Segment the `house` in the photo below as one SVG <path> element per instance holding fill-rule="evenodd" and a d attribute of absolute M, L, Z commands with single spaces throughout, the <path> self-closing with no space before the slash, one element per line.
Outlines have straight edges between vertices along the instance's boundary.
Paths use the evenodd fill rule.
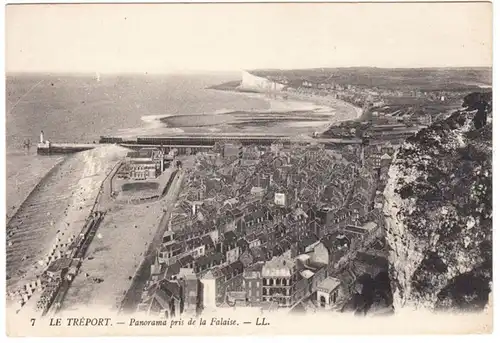
<path fill-rule="evenodd" d="M 322 223 L 320 219 L 316 218 L 312 218 L 314 219 L 310 219 L 307 223 L 306 226 L 308 229 L 308 231 L 313 233 L 318 237 L 322 237 L 326 235 L 326 226 Z"/>
<path fill-rule="evenodd" d="M 159 255 L 159 262 L 162 263 L 170 264 L 174 263 L 179 255 L 181 255 L 183 251 L 184 251 L 183 246 L 180 242 L 174 241 L 173 242 L 169 242 L 169 244 L 165 244 L 160 248 Z"/>
<path fill-rule="evenodd" d="M 294 259 L 278 256 L 269 261 L 265 262 L 262 268 L 262 280 L 263 284 L 262 295 L 262 301 L 277 301 L 280 307 L 290 307 L 295 303 L 297 296 L 296 292 L 299 272 Z"/>
<path fill-rule="evenodd" d="M 301 208 L 296 208 L 293 212 L 289 213 L 285 219 L 285 225 L 289 227 L 289 232 L 298 233 L 300 237 L 307 232 L 308 227 L 307 225 L 309 217 Z"/>
<path fill-rule="evenodd" d="M 154 261 L 150 268 L 150 278 L 152 282 L 156 282 L 162 279 L 165 272 L 168 266 L 164 263 L 160 263 L 158 251 L 155 255 Z"/>
<path fill-rule="evenodd" d="M 259 174 L 257 175 L 252 180 L 252 186 L 256 187 L 261 188 L 264 190 L 270 187 L 271 181 L 272 179 L 270 175 L 263 175 Z"/>
<path fill-rule="evenodd" d="M 170 230 L 168 230 L 164 232 L 162 239 L 162 245 L 167 245 L 176 240 L 175 237 L 175 232 Z"/>
<path fill-rule="evenodd" d="M 178 262 L 181 268 L 194 268 L 195 262 L 195 257 L 192 255 L 186 255 L 180 258 L 179 258 Z"/>
<path fill-rule="evenodd" d="M 322 308 L 328 309 L 335 305 L 339 298 L 340 287 L 341 283 L 338 279 L 331 277 L 327 277 L 318 285 L 317 290 L 317 294 L 316 298 L 318 305 Z"/>
<path fill-rule="evenodd" d="M 239 238 L 237 242 L 237 246 L 239 247 L 240 254 L 245 251 L 249 248 L 249 244 L 245 238 Z"/>
<path fill-rule="evenodd" d="M 289 231 L 290 230 L 286 227 L 284 223 L 280 223 L 273 226 L 268 236 L 268 247 L 273 249 L 275 245 L 285 237 Z"/>
<path fill-rule="evenodd" d="M 205 253 L 211 253 L 215 251 L 215 246 L 214 241 L 211 236 L 210 234 L 205 234 L 207 235 L 202 236 L 201 241 L 202 239 L 202 243 L 205 249 Z"/>
<path fill-rule="evenodd" d="M 183 290 L 182 294 L 183 298 L 183 312 L 189 315 L 194 315 L 198 314 L 201 308 L 201 283 L 191 269 L 190 273 L 184 273 L 181 278 L 180 281 Z"/>
<path fill-rule="evenodd" d="M 242 220 L 238 223 L 237 230 L 246 234 L 250 233 L 260 226 L 269 219 L 269 215 L 267 210 L 263 208 L 254 208 L 256 207 L 247 209 L 248 213 L 243 216 Z"/>
<path fill-rule="evenodd" d="M 250 253 L 251 253 L 253 259 L 253 263 L 262 262 L 264 262 L 270 259 L 272 255 L 270 251 L 266 248 L 262 246 L 257 246 L 259 247 L 254 247 L 250 249 Z"/>
<path fill-rule="evenodd" d="M 250 194 L 254 196 L 262 198 L 264 196 L 265 192 L 264 188 L 260 187 L 252 187 L 250 191 Z"/>
<path fill-rule="evenodd" d="M 203 290 L 203 298 L 204 306 L 208 306 L 212 309 L 215 303 L 215 306 L 222 304 L 225 300 L 226 292 L 231 291 L 241 291 L 243 286 L 243 273 L 244 267 L 241 262 L 237 261 L 225 266 L 219 266 L 208 271 L 201 279 L 204 286 L 208 288 L 208 291 Z M 208 300 L 204 298 L 208 296 Z"/>
<path fill-rule="evenodd" d="M 333 233 L 322 238 L 317 245 L 316 244 L 311 254 L 311 261 L 317 263 L 321 263 L 327 265 L 327 270 L 330 275 L 333 272 L 334 266 L 338 261 L 348 253 L 351 243 L 345 235 Z"/>
<path fill-rule="evenodd" d="M 182 314 L 183 306 L 182 291 L 180 286 L 177 281 L 163 280 L 152 287 L 149 298 L 146 301 L 148 305 L 146 311 L 147 314 L 152 316 L 156 315 L 165 318 L 169 318 L 178 317 Z"/>
<path fill-rule="evenodd" d="M 225 158 L 230 159 L 234 159 L 239 158 L 239 157 L 242 152 L 243 147 L 240 145 L 235 144 L 231 143 L 226 143 L 225 145 L 224 143 L 222 155 Z"/>
<path fill-rule="evenodd" d="M 335 222 L 336 218 L 336 212 L 333 208 L 327 207 L 323 207 L 319 209 L 317 209 L 314 213 L 314 218 L 318 221 L 320 225 L 329 225 Z"/>
<path fill-rule="evenodd" d="M 218 252 L 212 254 L 199 257 L 195 260 L 195 262 L 194 269 L 196 273 L 201 273 L 206 270 L 207 270 L 216 266 L 218 266 L 225 262 L 225 257 L 222 253 Z"/>
<path fill-rule="evenodd" d="M 262 295 L 262 271 L 263 263 L 257 263 L 250 267 L 245 269 L 243 275 L 243 290 L 245 291 L 247 303 L 251 306 L 256 306 L 261 303 Z"/>
<path fill-rule="evenodd" d="M 252 248 L 260 245 L 261 243 L 259 238 L 256 234 L 252 233 L 245 237 L 245 239 L 248 244 L 248 248 Z"/>
<path fill-rule="evenodd" d="M 319 243 L 319 240 L 317 236 L 313 234 L 309 234 L 298 241 L 298 253 L 301 254 L 307 253 L 313 250 L 315 246 Z"/>
<path fill-rule="evenodd" d="M 311 254 L 303 254 L 296 257 L 297 264 L 300 271 L 300 274 L 303 278 L 308 280 L 308 293 L 312 294 L 317 291 L 317 287 L 327 276 L 327 265 L 323 263 L 317 262 L 313 260 Z"/>
<path fill-rule="evenodd" d="M 360 218 L 364 216 L 368 211 L 368 206 L 363 203 L 368 203 L 368 201 L 361 201 L 356 198 L 350 205 L 349 203 L 349 208 L 352 212 L 352 214 L 351 219 L 355 220 Z"/>
<path fill-rule="evenodd" d="M 254 258 L 252 254 L 250 249 L 248 249 L 242 253 L 239 258 L 239 261 L 243 264 L 245 268 L 253 264 L 254 262 Z"/>
<path fill-rule="evenodd" d="M 217 247 L 217 251 L 224 255 L 227 262 L 230 263 L 237 261 L 241 253 L 240 247 L 238 245 L 238 237 L 234 231 L 228 231 L 223 234 L 222 240 Z"/>
<path fill-rule="evenodd" d="M 185 241 L 185 251 L 189 254 L 190 254 L 195 258 L 199 257 L 200 256 L 205 255 L 206 251 L 206 248 L 205 243 L 202 238 L 203 237 L 198 237 Z"/>

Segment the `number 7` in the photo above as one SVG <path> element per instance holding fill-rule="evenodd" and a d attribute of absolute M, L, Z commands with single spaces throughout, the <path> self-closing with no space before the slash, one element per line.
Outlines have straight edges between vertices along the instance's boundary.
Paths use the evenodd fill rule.
<path fill-rule="evenodd" d="M 35 324 L 36 319 L 34 318 L 29 319 L 31 320 L 32 326 L 36 325 Z"/>

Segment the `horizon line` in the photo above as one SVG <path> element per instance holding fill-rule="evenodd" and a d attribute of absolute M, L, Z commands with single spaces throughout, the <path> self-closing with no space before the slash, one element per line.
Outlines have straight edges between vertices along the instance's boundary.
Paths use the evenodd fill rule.
<path fill-rule="evenodd" d="M 234 73 L 246 71 L 272 70 L 279 71 L 309 70 L 332 69 L 379 69 L 394 70 L 429 69 L 488 69 L 492 70 L 494 66 L 426 66 L 404 67 L 386 67 L 362 65 L 360 66 L 343 66 L 335 67 L 331 66 L 284 68 L 271 67 L 251 68 L 243 68 L 227 70 L 195 69 L 164 71 L 156 71 L 152 72 L 146 71 L 98 71 L 43 71 L 39 70 L 35 71 L 26 71 L 22 70 L 10 71 L 5 71 L 5 75 L 14 74 L 47 74 L 70 75 L 93 75 L 97 74 L 106 75 L 128 75 L 132 74 L 157 75 L 187 74 L 208 73 L 214 74 L 217 73 Z"/>

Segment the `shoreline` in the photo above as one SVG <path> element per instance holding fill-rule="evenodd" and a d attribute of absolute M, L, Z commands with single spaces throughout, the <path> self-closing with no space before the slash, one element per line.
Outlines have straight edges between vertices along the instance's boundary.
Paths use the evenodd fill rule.
<path fill-rule="evenodd" d="M 7 282 L 7 290 L 15 291 L 26 282 L 31 282 L 44 271 L 48 263 L 53 261 L 58 255 L 52 256 L 52 252 L 63 251 L 68 244 L 70 238 L 74 237 L 81 231 L 81 226 L 94 206 L 102 183 L 112 166 L 113 162 L 120 153 L 119 149 L 97 148 L 88 151 L 75 154 L 66 158 L 47 174 L 28 198 L 23 207 L 13 219 L 18 221 L 17 232 L 7 239 L 13 244 L 8 247 L 8 255 L 11 260 L 7 267 L 11 274 Z"/>
<path fill-rule="evenodd" d="M 326 115 L 330 113 L 329 127 L 334 124 L 341 121 L 355 120 L 362 115 L 363 109 L 341 99 L 310 94 L 299 94 L 294 92 L 284 91 L 277 94 L 282 99 L 274 99 L 269 97 L 266 93 L 260 92 L 252 92 L 240 91 L 236 89 L 224 89 L 208 88 L 211 90 L 222 92 L 244 95 L 248 97 L 259 98 L 268 102 L 270 108 L 267 112 L 282 114 L 286 114 L 299 111 L 307 112 L 310 114 L 321 114 Z M 339 105 L 348 108 L 354 112 L 352 116 L 338 118 L 339 112 L 338 114 L 335 107 Z M 281 109 L 281 111 L 274 106 L 284 105 L 287 109 L 285 110 Z M 266 113 L 264 110 L 257 113 Z M 287 98 L 283 98 L 285 95 Z"/>
<path fill-rule="evenodd" d="M 336 123 L 348 120 L 353 120 L 361 116 L 362 109 L 340 99 L 311 95 L 304 95 L 287 92 L 279 93 L 276 98 L 263 93 L 239 91 L 235 89 L 229 90 L 223 90 L 208 88 L 209 91 L 226 92 L 248 98 L 259 99 L 267 102 L 267 109 L 239 110 L 224 110 L 205 113 L 152 115 L 142 119 L 148 123 L 157 122 L 159 126 L 163 126 L 163 130 L 178 130 L 189 133 L 208 130 L 212 132 L 226 132 L 230 131 L 255 132 L 263 134 L 273 132 L 295 134 L 313 134 L 314 132 L 326 130 Z"/>

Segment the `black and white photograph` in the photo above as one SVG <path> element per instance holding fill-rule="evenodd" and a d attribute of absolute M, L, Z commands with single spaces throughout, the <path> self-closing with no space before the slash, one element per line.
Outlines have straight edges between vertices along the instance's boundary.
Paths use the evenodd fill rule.
<path fill-rule="evenodd" d="M 304 334 L 491 333 L 493 288 L 492 129 L 492 3 L 484 2 L 262 3 L 10 4 L 5 7 L 5 287 L 7 336 L 277 335 Z"/>

